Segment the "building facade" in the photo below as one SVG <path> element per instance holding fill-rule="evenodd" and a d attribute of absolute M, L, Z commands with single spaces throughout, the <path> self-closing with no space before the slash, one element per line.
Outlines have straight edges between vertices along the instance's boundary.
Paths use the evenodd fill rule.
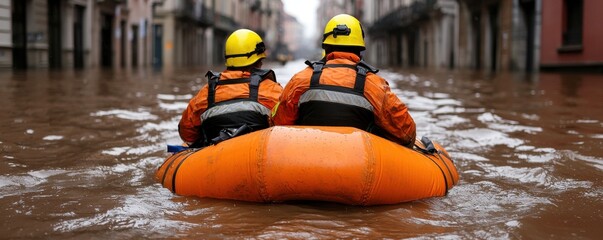
<path fill-rule="evenodd" d="M 542 2 L 542 20 L 547 23 L 542 26 L 541 68 L 545 70 L 570 70 L 579 69 L 592 70 L 603 72 L 603 49 L 599 44 L 603 43 L 603 33 L 601 25 L 603 22 L 603 16 L 600 11 L 603 10 L 603 1 L 597 0 L 547 0 Z"/>
<path fill-rule="evenodd" d="M 460 7 L 459 16 L 459 67 L 493 71 L 505 70 L 530 72 L 538 69 L 539 64 L 541 15 L 541 0 L 490 0 L 486 1 L 470 0 L 462 0 L 458 2 Z"/>
<path fill-rule="evenodd" d="M 228 35 L 238 28 L 248 28 L 261 34 L 269 50 L 283 44 L 283 19 L 284 9 L 281 1 L 267 0 L 0 0 L 0 67 L 27 68 L 37 67 L 68 68 L 100 67 L 123 68 L 144 67 L 148 66 L 172 68 L 182 66 L 213 65 L 223 63 L 224 43 Z"/>
<path fill-rule="evenodd" d="M 395 0 L 391 1 L 365 1 L 365 16 L 363 20 L 368 29 L 367 50 L 365 57 L 376 64 L 382 66 L 424 67 L 445 68 L 455 67 L 458 56 L 457 52 L 458 28 L 458 3 L 453 0 Z"/>
<path fill-rule="evenodd" d="M 115 53 L 114 60 L 115 62 L 114 67 L 145 67 L 151 65 L 151 59 L 152 29 L 151 25 L 152 21 L 152 11 L 153 1 L 145 0 L 130 0 L 123 4 L 117 5 L 115 10 L 116 18 L 114 25 L 115 30 L 114 33 L 114 49 Z"/>
<path fill-rule="evenodd" d="M 304 46 L 306 42 L 312 42 L 310 41 L 305 41 L 304 36 L 304 26 L 294 17 L 290 15 L 285 13 L 284 15 L 283 38 L 282 42 L 287 44 L 286 54 L 293 58 L 309 58 L 313 57 L 309 52 L 309 47 Z"/>
<path fill-rule="evenodd" d="M 367 33 L 365 58 L 378 66 L 424 67 L 440 69 L 470 69 L 492 71 L 508 70 L 515 71 L 532 71 L 538 69 L 540 65 L 541 0 L 397 0 L 377 1 L 364 1 L 359 15 Z"/>
<path fill-rule="evenodd" d="M 362 21 L 364 14 L 365 9 L 364 8 L 364 0 L 320 0 L 319 6 L 316 13 L 317 19 L 316 23 L 317 23 L 318 38 L 315 41 L 316 47 L 321 48 L 322 37 L 323 31 L 328 21 L 333 17 L 339 14 L 348 14 L 353 16 Z"/>
<path fill-rule="evenodd" d="M 154 31 L 152 52 L 153 56 L 153 66 L 158 67 L 172 68 L 177 66 L 216 65 L 224 63 L 224 44 L 229 34 L 239 28 L 246 28 L 257 32 L 262 38 L 268 49 L 275 49 L 282 41 L 282 22 L 281 15 L 285 12 L 281 1 L 262 0 L 165 0 L 154 5 L 153 27 Z M 271 54 L 268 58 L 275 58 Z"/>
<path fill-rule="evenodd" d="M 18 68 L 39 67 L 62 68 L 78 68 L 102 66 L 106 67 L 129 66 L 145 66 L 151 61 L 148 52 L 150 43 L 149 30 L 149 22 L 151 21 L 150 0 L 111 1 L 85 0 L 0 0 L 0 66 Z"/>
<path fill-rule="evenodd" d="M 0 67 L 12 67 L 13 63 L 12 54 L 13 56 L 13 44 L 12 29 L 13 29 L 11 17 L 12 15 L 12 7 L 11 0 L 0 0 Z"/>

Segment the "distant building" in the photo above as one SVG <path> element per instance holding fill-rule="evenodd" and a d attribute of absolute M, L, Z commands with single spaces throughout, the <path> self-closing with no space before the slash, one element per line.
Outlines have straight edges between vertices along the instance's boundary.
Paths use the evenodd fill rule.
<path fill-rule="evenodd" d="M 13 48 L 12 31 L 11 11 L 12 7 L 11 4 L 11 0 L 0 0 L 0 67 L 12 67 L 12 56 Z"/>
<path fill-rule="evenodd" d="M 230 33 L 239 28 L 247 28 L 256 32 L 262 37 L 268 49 L 274 49 L 279 41 L 279 29 L 283 27 L 278 18 L 283 11 L 282 1 L 266 0 L 164 0 L 158 1 L 154 8 L 153 27 L 154 31 L 153 42 L 153 66 L 158 67 L 169 67 L 207 65 L 207 66 L 218 65 L 224 63 L 224 44 Z"/>
<path fill-rule="evenodd" d="M 317 19 L 318 29 L 322 32 L 326 24 L 330 19 L 336 15 L 341 14 L 348 14 L 353 16 L 360 20 L 363 18 L 364 6 L 363 7 L 364 0 L 320 0 L 319 5 L 317 9 Z"/>
<path fill-rule="evenodd" d="M 209 0 L 201 1 L 177 0 L 158 1 L 153 7 L 153 19 L 152 26 L 153 32 L 152 63 L 153 67 L 163 67 L 170 68 L 182 66 L 208 64 L 211 65 L 215 61 L 220 61 L 218 55 L 219 49 L 214 49 L 214 34 L 216 34 L 211 27 L 216 19 L 221 20 L 221 25 L 227 31 L 231 31 L 237 27 L 232 19 L 217 13 L 216 6 L 212 5 L 213 1 Z M 221 1 L 224 6 L 227 2 L 229 4 L 233 1 Z"/>
<path fill-rule="evenodd" d="M 368 27 L 367 52 L 365 57 L 375 64 L 382 66 L 422 67 L 454 69 L 459 68 L 493 71 L 509 70 L 530 71 L 538 68 L 540 48 L 540 0 L 394 0 L 390 1 L 365 1 L 363 23 Z"/>
<path fill-rule="evenodd" d="M 540 46 L 540 7 L 541 0 L 460 0 L 459 37 L 458 66 L 462 68 L 468 68 L 492 71 L 525 71 L 529 72 L 538 69 Z"/>
<path fill-rule="evenodd" d="M 238 28 L 249 28 L 261 35 L 268 49 L 274 49 L 283 39 L 283 22 L 281 17 L 284 12 L 282 1 L 268 0 L 0 0 L 0 67 L 27 68 L 35 67 L 70 68 L 98 67 L 119 68 L 142 67 L 148 66 L 173 68 L 173 67 L 205 65 L 209 66 L 223 63 L 224 43 L 228 35 Z"/>
<path fill-rule="evenodd" d="M 328 21 L 333 17 L 339 14 L 347 14 L 351 15 L 355 17 L 362 22 L 364 14 L 364 2 L 372 2 L 374 1 L 354 0 L 320 0 L 317 10 L 317 21 L 318 37 L 315 41 L 318 48 L 321 48 L 322 37 L 323 35 L 323 31 Z"/>
<path fill-rule="evenodd" d="M 115 67 L 141 67 L 150 66 L 151 62 L 152 26 L 152 11 L 153 1 L 145 0 L 129 0 L 125 2 L 127 3 L 116 6 L 116 28 L 115 33 L 119 35 L 114 37 L 117 41 L 114 46 L 115 52 Z"/>
<path fill-rule="evenodd" d="M 288 14 L 284 14 L 283 39 L 283 43 L 287 45 L 288 52 L 292 58 L 308 58 L 308 56 L 305 56 L 306 51 L 299 51 L 306 48 L 303 47 L 305 41 L 304 36 L 304 29 L 302 24 L 294 17 Z"/>
<path fill-rule="evenodd" d="M 458 3 L 453 0 L 397 0 L 395 1 L 365 1 L 364 23 L 367 29 L 368 36 L 367 41 L 367 50 L 365 56 L 370 62 L 379 66 L 389 66 L 449 68 L 455 67 L 456 63 L 458 47 L 457 41 L 458 37 Z"/>
<path fill-rule="evenodd" d="M 544 0 L 542 3 L 542 16 L 543 26 L 542 34 L 541 69 L 546 70 L 560 70 L 564 69 L 568 70 L 587 69 L 603 72 L 603 48 L 601 45 L 603 42 L 603 15 L 601 11 L 603 10 L 603 1 L 599 0 Z"/>
<path fill-rule="evenodd" d="M 150 5 L 152 1 L 146 0 L 108 0 L 102 1 L 78 0 L 0 0 L 0 66 L 18 68 L 40 67 L 63 68 L 77 68 L 101 66 L 105 67 L 132 66 L 146 66 L 150 61 L 150 27 L 151 16 Z"/>

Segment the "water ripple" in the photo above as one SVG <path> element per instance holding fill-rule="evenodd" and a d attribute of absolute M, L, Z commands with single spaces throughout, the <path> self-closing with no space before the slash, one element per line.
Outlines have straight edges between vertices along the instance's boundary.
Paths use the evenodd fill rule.
<path fill-rule="evenodd" d="M 90 217 L 85 217 L 62 221 L 54 225 L 54 231 L 67 232 L 82 231 L 94 229 L 104 226 L 104 228 L 116 230 L 137 228 L 138 229 L 142 228 L 146 229 L 144 236 L 162 237 L 173 237 L 171 233 L 175 231 L 189 229 L 195 226 L 195 224 L 179 220 L 172 220 L 166 217 L 174 214 L 178 214 L 182 204 L 169 200 L 172 196 L 171 193 L 163 194 L 157 194 L 157 188 L 154 186 L 140 188 L 137 194 L 124 197 L 119 205 L 105 212 L 102 212 Z M 162 209 L 162 211 L 157 211 L 157 209 Z"/>
<path fill-rule="evenodd" d="M 144 108 L 139 108 L 138 111 L 123 110 L 119 109 L 103 111 L 98 111 L 89 115 L 96 117 L 109 116 L 114 116 L 118 118 L 129 120 L 136 120 L 140 121 L 147 120 L 155 120 L 159 118 L 155 115 L 151 114 L 148 109 Z"/>
<path fill-rule="evenodd" d="M 509 147 L 514 148 L 524 144 L 523 140 L 511 138 L 506 134 L 501 132 L 485 128 L 475 128 L 477 129 L 459 130 L 455 130 L 452 132 L 456 135 L 463 136 L 467 139 L 473 140 L 473 143 L 467 145 L 469 148 L 474 147 L 479 147 L 500 145 L 504 145 Z"/>

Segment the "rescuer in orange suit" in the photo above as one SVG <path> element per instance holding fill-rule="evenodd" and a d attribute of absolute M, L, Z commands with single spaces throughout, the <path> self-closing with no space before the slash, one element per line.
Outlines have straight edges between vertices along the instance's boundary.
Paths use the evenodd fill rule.
<path fill-rule="evenodd" d="M 179 134 L 183 141 L 191 147 L 200 147 L 216 143 L 238 135 L 270 127 L 270 110 L 275 106 L 282 91 L 282 87 L 277 83 L 274 71 L 267 69 L 261 69 L 262 61 L 266 56 L 264 43 L 258 34 L 248 29 L 239 29 L 231 34 L 227 39 L 225 45 L 225 60 L 226 70 L 220 73 L 212 72 L 207 72 L 208 84 L 201 88 L 197 95 L 191 99 L 186 109 L 183 113 L 178 126 Z"/>
<path fill-rule="evenodd" d="M 361 60 L 361 51 L 365 51 L 364 33 L 360 22 L 352 16 L 345 14 L 341 14 L 332 18 L 326 25 L 323 36 L 322 47 L 325 51 L 325 58 L 316 62 L 306 61 L 307 67 L 293 76 L 285 87 L 277 105 L 272 112 L 274 124 L 283 125 L 350 126 L 365 130 L 393 141 L 405 146 L 412 147 L 416 136 L 416 125 L 408 110 L 407 106 L 391 91 L 386 80 L 376 74 L 378 70 Z"/>

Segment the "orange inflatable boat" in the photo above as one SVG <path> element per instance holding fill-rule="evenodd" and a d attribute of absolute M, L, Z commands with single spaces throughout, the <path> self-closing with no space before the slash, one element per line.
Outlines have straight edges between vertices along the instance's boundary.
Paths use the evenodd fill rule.
<path fill-rule="evenodd" d="M 158 182 L 178 195 L 261 202 L 279 202 L 293 200 L 311 200 L 335 202 L 354 205 L 368 205 L 391 204 L 444 195 L 459 181 L 459 176 L 453 163 L 444 149 L 436 143 L 429 150 L 418 140 L 414 149 L 407 148 L 361 130 L 349 127 L 277 126 L 244 135 L 198 150 L 186 150 L 171 155 L 157 171 L 155 177 Z"/>

